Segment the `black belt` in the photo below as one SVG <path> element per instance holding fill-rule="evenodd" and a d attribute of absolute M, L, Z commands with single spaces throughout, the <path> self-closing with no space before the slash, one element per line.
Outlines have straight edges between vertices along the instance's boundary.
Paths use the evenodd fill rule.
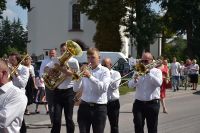
<path fill-rule="evenodd" d="M 154 99 L 149 101 L 145 101 L 137 100 L 136 98 L 135 103 L 150 104 L 159 103 L 161 101 L 158 99 Z"/>
<path fill-rule="evenodd" d="M 91 106 L 89 107 L 102 106 L 106 106 L 106 104 L 100 104 L 89 102 L 88 102 L 81 100 L 81 104 L 84 105 Z"/>
<path fill-rule="evenodd" d="M 56 88 L 55 91 L 61 91 L 59 92 L 64 91 L 68 91 L 72 89 L 73 89 L 73 87 L 69 87 L 71 88 L 63 89 Z"/>

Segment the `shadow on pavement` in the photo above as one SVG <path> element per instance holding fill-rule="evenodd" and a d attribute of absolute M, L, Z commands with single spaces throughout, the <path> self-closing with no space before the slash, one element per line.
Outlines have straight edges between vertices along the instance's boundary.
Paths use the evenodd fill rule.
<path fill-rule="evenodd" d="M 200 91 L 197 91 L 192 94 L 199 95 L 200 95 Z"/>
<path fill-rule="evenodd" d="M 131 113 L 133 112 L 126 111 L 122 111 L 119 113 Z"/>

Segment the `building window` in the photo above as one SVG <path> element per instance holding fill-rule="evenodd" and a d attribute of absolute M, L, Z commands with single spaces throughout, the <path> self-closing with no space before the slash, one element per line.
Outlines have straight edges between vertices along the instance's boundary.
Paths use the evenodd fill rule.
<path fill-rule="evenodd" d="M 73 4 L 72 7 L 72 30 L 80 30 L 80 9 L 79 4 Z"/>

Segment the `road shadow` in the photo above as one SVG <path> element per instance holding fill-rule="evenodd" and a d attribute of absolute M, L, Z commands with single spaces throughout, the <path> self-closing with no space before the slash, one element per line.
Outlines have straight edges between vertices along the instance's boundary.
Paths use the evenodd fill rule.
<path fill-rule="evenodd" d="M 192 94 L 196 95 L 200 95 L 200 91 L 197 91 Z"/>
<path fill-rule="evenodd" d="M 130 111 L 122 111 L 119 113 L 126 113 L 124 114 L 129 113 L 133 113 Z"/>

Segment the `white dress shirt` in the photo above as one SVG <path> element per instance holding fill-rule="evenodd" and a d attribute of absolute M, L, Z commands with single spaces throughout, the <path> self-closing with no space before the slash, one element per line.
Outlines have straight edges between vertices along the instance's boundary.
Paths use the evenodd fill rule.
<path fill-rule="evenodd" d="M 104 67 L 100 64 L 95 68 L 96 69 L 90 70 L 91 74 L 91 77 L 89 78 L 84 77 L 80 80 L 75 82 L 74 86 L 73 88 L 75 92 L 79 90 L 80 89 L 82 89 L 82 94 L 81 99 L 86 102 L 101 104 L 107 104 L 107 93 L 108 87 L 110 83 L 111 75 L 110 77 L 110 72 L 108 68 Z"/>
<path fill-rule="evenodd" d="M 149 101 L 155 99 L 160 99 L 160 87 L 162 83 L 162 73 L 160 69 L 154 68 L 152 69 L 151 69 L 149 73 L 140 77 L 139 77 L 138 81 L 136 81 L 133 79 L 129 81 L 128 85 L 130 88 L 134 88 L 134 87 L 136 88 L 135 99 L 142 101 Z"/>
<path fill-rule="evenodd" d="M 20 128 L 22 124 L 24 113 L 27 103 L 27 99 L 25 95 L 20 89 L 13 85 L 12 80 L 1 87 L 0 88 L 0 133 L 19 133 L 20 129 Z"/>
<path fill-rule="evenodd" d="M 121 76 L 119 72 L 111 69 L 110 71 L 111 77 L 111 82 L 109 86 L 107 95 L 108 97 L 108 101 L 110 101 L 114 100 L 119 99 L 120 95 L 119 94 L 119 87 L 121 80 Z"/>
<path fill-rule="evenodd" d="M 72 81 L 72 76 L 68 77 L 70 76 L 66 77 L 66 79 L 56 88 L 61 89 L 65 89 L 72 88 L 74 83 L 74 81 Z M 71 69 L 77 71 L 79 71 L 79 65 L 78 60 L 72 57 L 72 58 L 69 59 L 68 62 L 67 62 L 70 68 Z M 53 68 L 55 63 L 58 63 L 59 64 L 58 58 L 54 58 L 53 60 L 46 65 L 47 66 L 51 68 Z"/>
<path fill-rule="evenodd" d="M 25 88 L 27 84 L 29 77 L 29 69 L 27 67 L 20 64 L 17 70 L 18 72 L 18 76 L 16 77 L 14 76 L 12 80 L 14 85 L 21 89 L 25 94 Z"/>
<path fill-rule="evenodd" d="M 43 74 L 44 73 L 44 69 L 48 63 L 52 61 L 53 58 L 56 58 L 54 57 L 52 58 L 48 58 L 42 61 L 40 68 L 39 75 L 41 78 Z"/>

